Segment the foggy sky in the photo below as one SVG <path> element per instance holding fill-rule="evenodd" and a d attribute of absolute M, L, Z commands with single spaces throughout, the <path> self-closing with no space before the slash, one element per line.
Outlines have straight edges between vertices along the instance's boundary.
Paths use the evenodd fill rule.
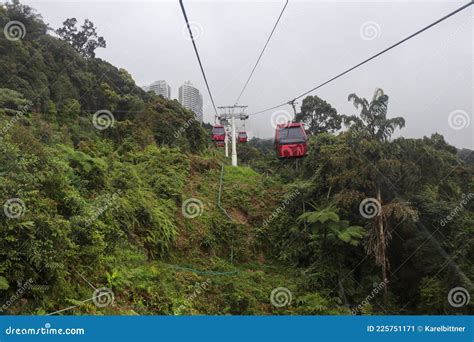
<path fill-rule="evenodd" d="M 239 104 L 248 105 L 247 113 L 252 113 L 284 102 L 310 89 L 452 11 L 468 1 L 418 2 L 303 1 L 291 0 L 257 69 Z M 404 116 L 407 126 L 394 136 L 420 137 L 437 132 L 443 134 L 448 142 L 458 147 L 474 148 L 473 92 L 473 6 L 467 9 L 356 70 L 312 93 L 326 100 L 342 114 L 355 114 L 359 112 L 347 100 L 348 93 L 355 93 L 370 99 L 376 87 L 382 87 L 390 97 L 388 117 Z M 47 23 L 56 30 L 66 18 L 75 17 L 81 22 L 88 17 L 98 28 L 98 33 L 107 40 L 107 49 L 97 49 L 97 56 L 129 71 L 139 86 L 144 86 L 161 79 L 167 80 L 172 89 L 172 97 L 177 99 L 179 86 L 188 79 L 201 90 L 204 100 L 204 122 L 214 122 L 214 112 L 190 41 L 187 34 L 178 1 L 31 1 L 21 1 L 37 9 Z M 217 107 L 234 104 L 283 6 L 285 1 L 214 1 L 185 1 L 187 12 L 197 35 L 197 44 Z M 247 121 L 246 127 L 253 137 L 269 138 L 273 136 L 270 111 L 253 117 Z M 360 32 L 367 25 L 376 28 L 374 39 Z M 451 119 L 462 118 L 456 130 L 447 122 L 452 112 Z M 281 109 L 293 113 L 290 105 Z"/>

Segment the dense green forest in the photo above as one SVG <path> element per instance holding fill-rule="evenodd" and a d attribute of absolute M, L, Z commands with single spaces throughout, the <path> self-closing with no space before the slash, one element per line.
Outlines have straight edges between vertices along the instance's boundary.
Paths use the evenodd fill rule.
<path fill-rule="evenodd" d="M 271 140 L 252 139 L 247 145 L 238 145 L 241 167 L 233 168 L 209 139 L 209 128 L 194 120 L 194 114 L 173 101 L 139 89 L 129 73 L 95 57 L 93 49 L 105 46 L 105 41 L 81 51 L 65 38 L 56 38 L 38 14 L 28 7 L 16 3 L 0 7 L 0 27 L 17 20 L 23 24 L 27 33 L 20 39 L 10 39 L 0 34 L 0 194 L 2 209 L 0 217 L 0 313 L 5 314 L 46 314 L 68 309 L 57 314 L 170 315 L 199 314 L 219 315 L 400 314 L 472 314 L 473 304 L 452 305 L 451 290 L 460 287 L 474 294 L 474 171 L 472 150 L 458 150 L 437 133 L 420 139 L 391 138 L 406 125 L 403 114 L 389 112 L 389 95 L 379 88 L 367 99 L 352 93 L 347 97 L 355 106 L 359 116 L 345 116 L 316 95 L 305 98 L 297 116 L 309 128 L 309 155 L 303 160 L 276 160 Z"/>

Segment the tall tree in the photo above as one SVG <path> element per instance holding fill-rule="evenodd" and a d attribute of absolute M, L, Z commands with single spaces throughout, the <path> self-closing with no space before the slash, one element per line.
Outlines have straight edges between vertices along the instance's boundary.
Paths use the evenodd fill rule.
<path fill-rule="evenodd" d="M 305 123 L 309 132 L 313 135 L 326 132 L 335 132 L 341 128 L 342 116 L 338 115 L 337 110 L 324 100 L 315 95 L 316 96 L 307 96 L 303 101 L 301 108 L 301 112 L 297 114 L 295 118 L 297 121 L 301 121 Z"/>
<path fill-rule="evenodd" d="M 377 88 L 370 103 L 366 98 L 362 98 L 352 92 L 348 97 L 348 101 L 352 101 L 356 109 L 360 109 L 360 114 L 358 118 L 356 115 L 344 117 L 345 124 L 351 127 L 352 131 L 368 133 L 371 138 L 381 142 L 387 142 L 397 127 L 398 128 L 402 129 L 405 125 L 405 121 L 403 117 L 397 117 L 389 119 L 387 117 L 388 102 L 389 98 L 382 89 Z"/>
<path fill-rule="evenodd" d="M 76 26 L 77 22 L 77 18 L 68 18 L 63 23 L 63 27 L 59 28 L 56 32 L 61 38 L 73 46 L 76 51 L 86 58 L 95 58 L 95 50 L 100 47 L 102 48 L 106 48 L 106 40 L 101 36 L 97 35 L 95 26 L 90 20 L 86 19 L 79 32 Z"/>
<path fill-rule="evenodd" d="M 389 140 L 396 128 L 404 128 L 405 122 L 404 117 L 387 118 L 388 101 L 389 97 L 381 89 L 377 87 L 370 103 L 366 98 L 362 98 L 353 93 L 348 96 L 348 101 L 352 101 L 355 107 L 360 110 L 360 115 L 345 117 L 345 124 L 350 127 L 350 132 L 356 136 L 357 150 L 363 153 L 369 163 L 368 167 L 372 170 L 376 202 L 377 213 L 367 225 L 369 232 L 368 240 L 366 244 L 366 250 L 368 254 L 373 254 L 377 265 L 382 266 L 382 280 L 388 280 L 388 270 L 390 266 L 387 253 L 389 242 L 391 238 L 391 222 L 395 225 L 408 218 L 416 220 L 418 215 L 408 204 L 392 195 L 393 200 L 389 202 L 384 202 L 383 190 L 388 189 L 386 174 L 391 173 L 393 169 L 399 162 L 391 157 Z M 385 285 L 384 290 L 386 303 L 388 300 L 388 289 Z"/>

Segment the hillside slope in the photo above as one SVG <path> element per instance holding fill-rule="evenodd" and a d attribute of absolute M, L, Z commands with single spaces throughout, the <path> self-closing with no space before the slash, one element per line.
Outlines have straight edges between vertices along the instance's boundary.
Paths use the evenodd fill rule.
<path fill-rule="evenodd" d="M 269 302 L 273 288 L 284 286 L 297 293 L 299 285 L 298 274 L 285 266 L 276 266 L 262 223 L 278 205 L 285 191 L 284 187 L 248 168 L 233 168 L 226 166 L 222 186 L 222 207 L 227 209 L 228 217 L 217 205 L 223 156 L 221 152 L 209 145 L 207 133 L 180 104 L 142 91 L 127 72 L 99 59 L 84 59 L 66 43 L 47 34 L 47 27 L 30 8 L 20 5 L 0 7 L 0 24 L 4 25 L 11 20 L 22 20 L 28 33 L 23 39 L 12 41 L 0 35 L 0 152 L 0 196 L 6 212 L 0 219 L 0 303 L 8 303 L 0 311 L 11 314 L 45 314 L 68 308 L 63 314 L 241 314 L 290 313 L 284 308 L 280 310 Z M 326 313 L 339 306 L 321 297 L 316 310 Z M 206 285 L 197 296 L 192 296 L 197 283 Z M 102 290 L 106 292 L 104 297 L 96 297 Z M 312 308 L 292 301 L 292 305 Z"/>
<path fill-rule="evenodd" d="M 0 25 L 16 20 L 23 22 L 28 33 L 23 39 L 11 40 L 0 34 L 0 198 L 3 211 L 0 216 L 0 313 L 5 314 L 220 314 L 472 314 L 473 305 L 453 306 L 448 296 L 455 287 L 473 292 L 474 265 L 474 168 L 469 163 L 472 150 L 459 153 L 437 133 L 420 139 L 390 138 L 393 131 L 404 126 L 404 118 L 387 116 L 388 95 L 378 88 L 373 97 L 377 130 L 358 116 L 350 117 L 357 124 L 340 133 L 319 131 L 310 137 L 307 157 L 302 160 L 277 160 L 271 151 L 272 142 L 253 139 L 245 146 L 239 145 L 240 167 L 232 167 L 209 139 L 209 125 L 203 125 L 178 103 L 139 89 L 128 72 L 99 59 L 83 57 L 65 42 L 47 34 L 47 26 L 30 8 L 17 4 L 0 6 Z"/>

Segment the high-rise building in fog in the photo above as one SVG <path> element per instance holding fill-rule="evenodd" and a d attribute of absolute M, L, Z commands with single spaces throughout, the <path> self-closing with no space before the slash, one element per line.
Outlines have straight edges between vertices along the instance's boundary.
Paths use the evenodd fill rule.
<path fill-rule="evenodd" d="M 185 108 L 189 109 L 195 113 L 196 119 L 202 122 L 203 118 L 203 99 L 201 94 L 199 90 L 192 85 L 190 81 L 183 83 L 183 85 L 179 87 L 179 101 Z"/>
<path fill-rule="evenodd" d="M 167 99 L 171 99 L 171 89 L 167 82 L 164 80 L 154 81 L 149 87 L 148 85 L 147 89 L 152 91 L 156 93 L 157 95 L 161 95 Z"/>

